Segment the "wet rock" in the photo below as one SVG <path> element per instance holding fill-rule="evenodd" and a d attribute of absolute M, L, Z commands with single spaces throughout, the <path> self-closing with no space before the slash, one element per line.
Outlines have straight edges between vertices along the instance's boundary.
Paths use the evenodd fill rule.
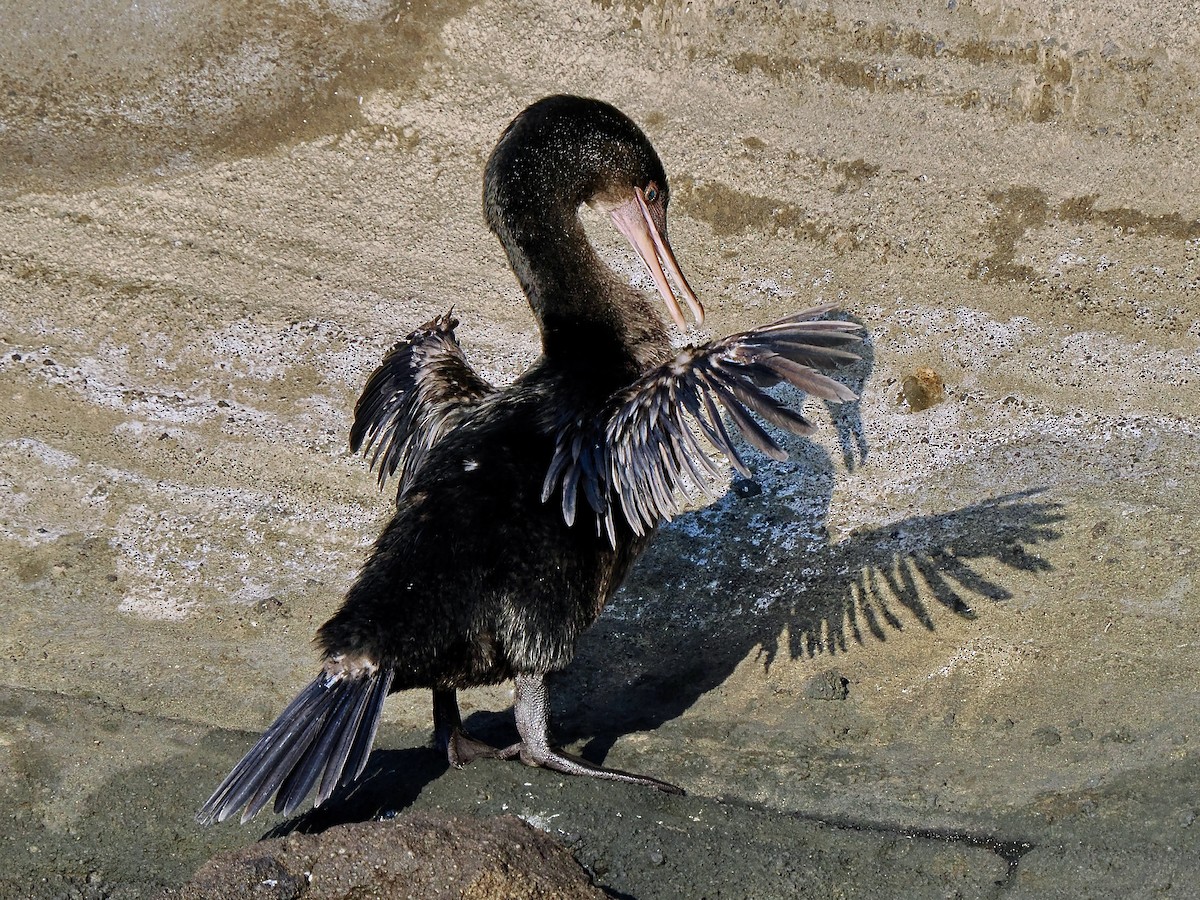
<path fill-rule="evenodd" d="M 183 888 L 165 895 L 163 900 L 268 900 L 343 900 L 380 897 L 469 898 L 603 898 L 568 851 L 550 837 L 509 816 L 487 819 L 441 814 L 416 814 L 391 820 L 337 826 L 317 835 L 295 834 L 262 842 L 211 858 Z"/>

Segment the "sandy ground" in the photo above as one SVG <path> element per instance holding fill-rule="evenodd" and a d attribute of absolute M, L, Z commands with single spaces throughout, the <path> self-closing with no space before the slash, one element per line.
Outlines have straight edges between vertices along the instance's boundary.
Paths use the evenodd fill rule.
<path fill-rule="evenodd" d="M 870 329 L 867 359 L 847 374 L 864 399 L 847 410 L 812 409 L 825 428 L 780 464 L 757 460 L 759 492 L 739 490 L 667 527 L 555 687 L 559 736 L 590 757 L 683 784 L 687 798 L 575 781 L 498 762 L 448 774 L 427 749 L 428 696 L 393 697 L 366 786 L 305 826 L 419 809 L 519 816 L 558 837 L 603 887 L 624 897 L 1192 897 L 1200 877 L 1197 514 L 1200 412 L 1200 23 L 1190 3 L 886 3 L 285 2 L 9 3 L 0 40 L 0 681 L 0 897 L 145 897 L 184 880 L 210 855 L 262 836 L 270 821 L 200 830 L 191 813 L 315 667 L 309 638 L 347 586 L 392 502 L 345 447 L 351 407 L 364 378 L 399 335 L 454 304 L 468 356 L 492 380 L 513 378 L 537 353 L 531 318 L 478 209 L 481 165 L 503 124 L 534 98 L 562 90 L 608 98 L 644 125 L 672 176 L 671 239 L 718 335 L 831 300 Z M 903 380 L 922 365 L 945 379 L 946 401 L 918 413 L 901 400 Z M 474 729 L 505 736 L 508 689 L 466 695 Z M 614 267 L 642 279 L 619 238 L 595 231 Z"/>

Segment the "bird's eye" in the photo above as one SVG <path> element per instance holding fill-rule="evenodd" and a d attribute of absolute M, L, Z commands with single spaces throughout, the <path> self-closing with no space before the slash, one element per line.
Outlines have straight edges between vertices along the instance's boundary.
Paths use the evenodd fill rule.
<path fill-rule="evenodd" d="M 645 189 L 644 194 L 646 202 L 651 203 L 655 202 L 658 198 L 659 194 L 658 190 L 655 185 L 652 183 Z"/>

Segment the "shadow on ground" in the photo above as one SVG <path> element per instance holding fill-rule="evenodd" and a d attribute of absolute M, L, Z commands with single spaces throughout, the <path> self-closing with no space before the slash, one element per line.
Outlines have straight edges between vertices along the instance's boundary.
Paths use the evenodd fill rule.
<path fill-rule="evenodd" d="M 1013 597 L 995 570 L 1031 573 L 1050 571 L 1052 564 L 1032 549 L 1059 537 L 1060 505 L 1042 498 L 1039 491 L 1006 495 L 940 515 L 912 517 L 880 528 L 857 532 L 845 541 L 802 550 L 805 581 L 794 595 L 762 602 L 763 609 L 748 609 L 747 597 L 754 598 L 751 582 L 780 583 L 755 577 L 796 562 L 765 545 L 760 555 L 726 554 L 717 565 L 670 583 L 637 619 L 607 618 L 599 621 L 556 686 L 555 720 L 561 740 L 589 740 L 584 756 L 599 763 L 619 737 L 633 731 L 652 730 L 682 714 L 702 696 L 722 684 L 747 657 L 757 654 L 766 670 L 779 660 L 842 654 L 855 644 L 886 641 L 911 625 L 934 631 L 939 614 L 975 619 L 982 603 L 1001 602 Z M 687 552 L 670 537 L 652 551 L 655 557 Z M 844 689 L 835 676 L 831 683 L 810 688 L 836 693 Z M 734 592 L 707 588 L 713 583 L 738 586 Z M 629 587 L 634 591 L 644 590 L 639 573 Z M 775 516 L 782 517 L 781 504 L 769 502 Z M 685 627 L 692 616 L 701 627 Z"/>
<path fill-rule="evenodd" d="M 622 734 L 655 728 L 681 715 L 702 696 L 725 682 L 740 663 L 756 654 L 767 671 L 776 661 L 839 655 L 855 645 L 885 641 L 911 625 L 934 631 L 939 614 L 971 619 L 979 614 L 980 604 L 1007 601 L 1014 595 L 1004 582 L 1010 574 L 1038 574 L 1053 568 L 1035 549 L 1061 536 L 1062 507 L 1039 490 L 1005 494 L 941 514 L 914 516 L 874 528 L 855 528 L 844 540 L 832 541 L 827 524 L 837 474 L 832 459 L 821 445 L 799 437 L 787 445 L 790 461 L 760 466 L 763 483 L 740 481 L 711 507 L 681 516 L 664 529 L 631 575 L 624 592 L 581 643 L 576 659 L 555 683 L 554 718 L 561 741 L 588 741 L 583 756 L 599 764 Z M 829 406 L 844 467 L 852 472 L 864 463 L 870 451 L 857 403 Z M 869 331 L 860 362 L 840 372 L 838 377 L 860 395 L 875 364 Z M 835 674 L 828 683 L 809 687 L 831 695 L 846 689 Z"/>

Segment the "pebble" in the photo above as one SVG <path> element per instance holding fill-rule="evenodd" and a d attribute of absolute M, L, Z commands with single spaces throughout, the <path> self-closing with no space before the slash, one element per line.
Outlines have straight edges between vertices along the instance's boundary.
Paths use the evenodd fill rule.
<path fill-rule="evenodd" d="M 904 377 L 902 381 L 902 396 L 912 412 L 919 412 L 945 401 L 946 397 L 943 379 L 935 370 L 927 366 L 922 366 L 917 368 L 913 374 Z"/>
<path fill-rule="evenodd" d="M 756 482 L 752 480 L 739 478 L 733 481 L 732 488 L 736 496 L 743 499 L 749 498 L 761 495 L 762 491 L 762 487 Z"/>
<path fill-rule="evenodd" d="M 1061 743 L 1062 739 L 1061 735 L 1057 729 L 1051 726 L 1036 729 L 1032 734 L 1032 738 L 1035 745 L 1047 747 L 1054 746 Z"/>

